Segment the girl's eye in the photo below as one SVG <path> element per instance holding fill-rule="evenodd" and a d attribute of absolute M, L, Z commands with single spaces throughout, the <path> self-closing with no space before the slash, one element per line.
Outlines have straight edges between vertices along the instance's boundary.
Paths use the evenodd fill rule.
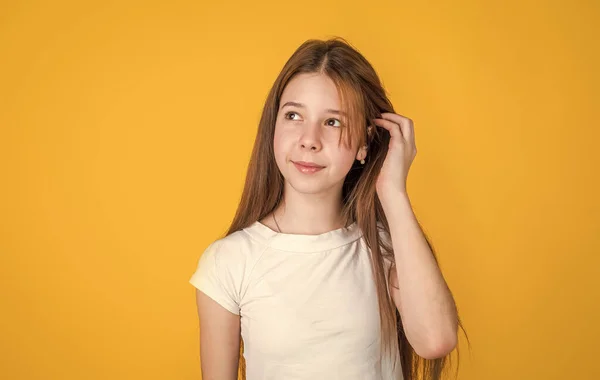
<path fill-rule="evenodd" d="M 328 120 L 327 121 L 327 125 L 337 127 L 341 127 L 341 122 L 337 119 L 330 119 Z M 330 124 L 330 122 L 334 122 L 334 125 Z M 339 123 L 337 124 L 339 125 L 335 125 L 335 122 Z"/>
<path fill-rule="evenodd" d="M 286 119 L 295 120 L 297 119 L 290 119 L 289 115 L 294 115 L 298 116 L 298 114 L 296 112 L 290 111 L 286 113 L 285 112 L 284 118 Z"/>

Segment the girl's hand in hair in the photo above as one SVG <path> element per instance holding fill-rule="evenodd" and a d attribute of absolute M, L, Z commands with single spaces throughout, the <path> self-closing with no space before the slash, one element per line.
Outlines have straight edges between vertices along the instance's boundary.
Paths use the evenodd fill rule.
<path fill-rule="evenodd" d="M 389 131 L 390 137 L 389 148 L 385 159 L 376 183 L 376 188 L 379 198 L 382 199 L 391 196 L 395 196 L 407 193 L 406 183 L 409 170 L 417 152 L 415 142 L 413 121 L 406 117 L 393 113 L 382 113 L 380 118 L 372 119 L 376 125 Z"/>

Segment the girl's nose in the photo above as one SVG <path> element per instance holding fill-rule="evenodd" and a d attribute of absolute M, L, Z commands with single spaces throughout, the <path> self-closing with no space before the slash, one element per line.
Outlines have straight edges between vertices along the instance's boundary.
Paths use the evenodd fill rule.
<path fill-rule="evenodd" d="M 317 151 L 321 150 L 320 127 L 319 125 L 310 125 L 305 128 L 303 135 L 301 136 L 300 143 L 302 149 L 309 149 L 313 151 Z"/>

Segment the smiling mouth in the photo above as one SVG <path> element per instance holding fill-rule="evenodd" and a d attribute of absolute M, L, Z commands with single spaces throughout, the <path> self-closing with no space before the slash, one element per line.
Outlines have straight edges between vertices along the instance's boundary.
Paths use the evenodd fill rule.
<path fill-rule="evenodd" d="M 296 162 L 292 161 L 294 165 L 301 173 L 306 174 L 312 174 L 317 172 L 323 169 L 325 167 L 313 163 L 309 163 L 301 161 Z"/>

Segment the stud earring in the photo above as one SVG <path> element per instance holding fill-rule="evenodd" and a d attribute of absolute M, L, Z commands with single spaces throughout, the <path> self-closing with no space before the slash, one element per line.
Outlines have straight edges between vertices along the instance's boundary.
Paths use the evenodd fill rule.
<path fill-rule="evenodd" d="M 363 159 L 359 162 L 363 165 L 365 164 L 365 160 Z"/>

